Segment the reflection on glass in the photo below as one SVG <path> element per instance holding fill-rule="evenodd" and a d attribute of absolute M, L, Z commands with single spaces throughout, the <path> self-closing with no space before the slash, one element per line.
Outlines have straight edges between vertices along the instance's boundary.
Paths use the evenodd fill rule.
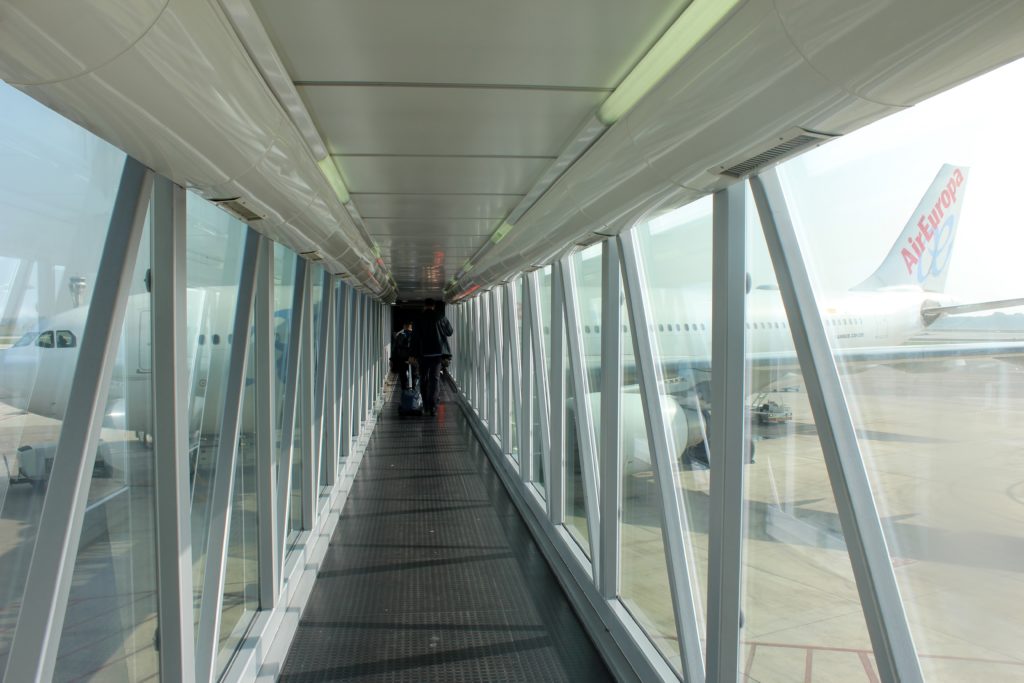
<path fill-rule="evenodd" d="M 195 616 L 198 621 L 208 549 L 211 495 L 224 408 L 231 332 L 237 299 L 245 226 L 230 215 L 190 192 L 186 198 L 186 230 L 189 337 L 190 394 L 189 415 L 191 489 Z"/>
<path fill-rule="evenodd" d="M 576 403 L 572 369 L 568 350 L 569 342 L 563 316 L 563 359 L 565 394 L 565 405 L 556 408 L 564 411 L 565 451 L 566 472 L 565 477 L 565 524 L 571 535 L 580 545 L 586 555 L 590 556 L 589 533 L 586 517 L 586 494 L 583 477 L 579 435 L 580 424 L 576 416 Z"/>
<path fill-rule="evenodd" d="M 284 486 L 287 479 L 286 474 L 281 468 L 288 456 L 286 445 L 281 443 L 284 418 L 285 394 L 284 390 L 289 370 L 288 363 L 292 317 L 295 313 L 292 308 L 297 255 L 282 245 L 275 242 L 274 247 L 274 314 L 273 318 L 274 334 L 276 391 L 274 395 L 276 420 L 275 429 L 275 465 L 278 469 L 277 486 Z"/>
<path fill-rule="evenodd" d="M 150 298 L 145 286 L 145 275 L 150 263 L 149 224 L 148 220 L 135 267 L 105 414 L 105 422 L 90 489 L 88 506 L 82 532 L 55 669 L 55 679 L 80 678 L 98 680 L 141 680 L 156 675 L 158 668 L 156 642 L 156 586 L 152 427 L 152 359 L 150 315 Z M 72 327 L 67 316 L 77 317 L 78 309 L 52 317 L 49 325 Z"/>
<path fill-rule="evenodd" d="M 654 342 L 660 406 L 669 427 L 687 527 L 683 531 L 699 627 L 703 637 L 708 535 L 707 525 L 709 482 L 706 429 L 710 416 L 711 266 L 712 200 L 707 197 L 655 218 L 635 229 L 644 289 L 649 306 L 649 326 Z M 622 401 L 622 437 L 624 472 L 624 499 L 623 538 L 642 543 L 633 551 L 638 557 L 633 571 L 639 578 L 624 584 L 623 597 L 656 641 L 677 667 L 679 655 L 663 550 L 657 506 L 662 504 L 655 481 L 650 446 L 647 440 L 628 316 L 623 315 L 624 385 Z M 651 552 L 642 554 L 644 542 Z"/>
<path fill-rule="evenodd" d="M 993 304 L 971 311 L 935 310 L 941 306 L 995 302 L 1022 296 L 1019 260 L 1024 243 L 1018 220 L 1019 158 L 1024 148 L 1019 122 L 1024 112 L 1020 93 L 1024 63 L 1018 61 L 784 164 L 779 170 L 853 417 L 914 641 L 927 680 L 1018 680 L 1024 673 L 1020 644 L 1024 636 L 1022 568 L 1024 564 L 1024 466 L 1020 446 L 1024 400 L 1024 355 L 1017 343 L 1024 340 L 1024 309 Z M 838 636 L 829 644 L 867 650 L 867 640 L 832 629 Z M 821 503 L 802 504 L 824 520 L 816 528 L 834 528 L 830 509 Z M 870 363 L 854 358 L 850 349 L 861 345 L 874 349 Z M 791 381 L 801 391 L 785 395 L 798 416 L 802 386 Z M 813 491 L 796 499 L 825 498 Z M 815 484 L 827 491 L 823 477 Z"/>
<path fill-rule="evenodd" d="M 750 422 L 748 426 L 755 461 L 746 467 L 745 624 L 742 634 L 744 674 L 752 680 L 802 680 L 813 669 L 813 676 L 825 680 L 874 681 L 873 656 L 836 507 L 791 335 L 759 223 L 748 192 L 748 270 L 752 287 L 747 298 L 747 361 Z"/>
<path fill-rule="evenodd" d="M 71 339 L 63 329 L 80 342 L 125 155 L 11 87 L 0 83 L 0 248 L 0 550 L 0 671 L 5 667 L 17 619 L 43 501 L 49 469 L 59 438 L 77 358 L 77 344 L 61 345 L 57 339 Z M 112 664 L 111 675 L 120 675 L 125 665 L 110 654 L 142 648 L 130 664 L 148 676 L 155 671 L 151 648 L 127 642 L 127 623 L 149 619 L 156 613 L 153 594 L 145 601 L 116 610 L 109 627 L 93 634 L 105 641 L 84 664 L 97 678 Z M 112 519 L 121 524 L 132 513 L 125 481 L 123 448 L 103 446 L 90 484 L 88 504 L 91 517 L 104 517 L 116 507 Z M 80 558 L 93 551 L 98 561 L 93 569 L 92 598 L 125 589 L 124 583 L 110 583 L 112 556 L 108 543 L 94 544 L 83 537 Z M 140 517 L 140 544 L 146 543 L 147 521 Z M 102 501 L 116 491 L 118 504 L 107 508 Z M 142 546 L 123 550 L 122 557 L 144 551 Z M 76 641 L 88 647 L 91 639 Z"/>
<path fill-rule="evenodd" d="M 242 398 L 243 419 L 239 436 L 232 501 L 223 602 L 221 607 L 219 671 L 223 671 L 229 663 L 259 606 L 258 579 L 257 490 L 256 473 L 257 449 L 255 424 L 256 394 L 259 389 L 255 382 L 255 342 L 250 334 L 247 368 L 248 373 Z"/>

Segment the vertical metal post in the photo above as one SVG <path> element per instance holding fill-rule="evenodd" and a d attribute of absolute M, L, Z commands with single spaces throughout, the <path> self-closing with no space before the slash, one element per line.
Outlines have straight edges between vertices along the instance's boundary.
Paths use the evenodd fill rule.
<path fill-rule="evenodd" d="M 544 346 L 544 329 L 543 312 L 540 300 L 539 271 L 528 274 L 525 284 L 529 289 L 530 295 L 531 340 L 532 344 L 534 373 L 532 377 L 537 397 L 540 422 L 541 452 L 540 457 L 545 489 L 546 490 L 550 481 L 549 473 L 550 471 L 549 462 L 551 450 L 550 429 L 550 408 L 546 352 Z"/>
<path fill-rule="evenodd" d="M 710 487 L 707 628 L 707 678 L 711 681 L 735 681 L 739 679 L 740 641 L 739 637 L 742 584 L 744 465 L 748 457 L 749 436 L 747 432 L 744 334 L 746 294 L 745 217 L 745 184 L 739 182 L 714 194 L 713 225 L 711 425 L 710 434 Z"/>
<path fill-rule="evenodd" d="M 604 241 L 602 250 L 601 391 L 601 426 L 599 438 L 600 508 L 601 537 L 599 562 L 600 566 L 598 587 L 605 599 L 613 599 L 619 594 L 621 530 L 620 525 L 622 499 L 622 460 L 620 430 L 621 426 L 621 399 L 623 376 L 623 357 L 621 345 L 621 285 L 618 250 L 614 239 Z"/>
<path fill-rule="evenodd" d="M 528 285 L 527 275 L 523 273 L 523 300 L 521 304 L 521 323 L 517 342 L 520 348 L 521 359 L 520 372 L 520 402 L 522 419 L 517 423 L 519 439 L 520 474 L 523 482 L 535 481 L 534 471 L 535 460 L 541 456 L 533 451 L 533 365 L 534 361 L 531 341 L 532 331 L 532 302 L 531 291 Z"/>
<path fill-rule="evenodd" d="M 599 582 L 600 533 L 599 488 L 594 424 L 581 323 L 579 317 L 579 301 L 574 263 L 571 255 L 564 258 L 562 264 L 562 279 L 569 353 L 574 388 L 575 412 L 578 435 L 579 452 L 584 489 L 585 508 L 594 581 Z"/>
<path fill-rule="evenodd" d="M 316 333 L 319 339 L 319 345 L 316 362 L 314 388 L 313 431 L 312 435 L 316 457 L 311 459 L 314 463 L 313 483 L 314 501 L 319 498 L 320 474 L 323 468 L 324 448 L 329 440 L 328 434 L 329 430 L 326 407 L 329 372 L 330 346 L 330 336 L 333 308 L 332 275 L 324 270 L 322 277 L 319 329 Z"/>
<path fill-rule="evenodd" d="M 502 414 L 501 419 L 502 426 L 501 431 L 502 451 L 507 455 L 511 456 L 514 441 L 518 437 L 512 433 L 512 424 L 514 407 L 513 390 L 512 348 L 511 325 L 509 314 L 508 299 L 508 292 L 509 284 L 501 284 L 498 294 L 499 299 L 498 303 L 500 314 L 502 318 L 501 330 L 503 355 L 502 360 L 503 367 L 501 392 L 502 396 L 501 403 Z"/>
<path fill-rule="evenodd" d="M 487 425 L 487 429 L 491 432 L 495 431 L 491 407 L 490 393 L 493 389 L 493 385 L 491 366 L 491 351 L 489 341 L 489 292 L 485 291 L 477 298 L 479 311 L 478 342 L 481 354 L 480 397 L 479 408 L 481 412 L 481 416 Z"/>
<path fill-rule="evenodd" d="M 302 419 L 298 426 L 304 460 L 302 471 L 301 492 L 301 508 L 302 530 L 314 529 L 316 510 L 316 495 L 314 483 L 318 475 L 316 469 L 317 461 L 315 452 L 313 399 L 314 395 L 314 385 L 313 368 L 314 363 L 313 316 L 313 269 L 307 269 L 306 274 L 307 278 L 306 287 L 310 293 L 304 298 L 303 323 L 300 336 L 296 341 L 301 347 L 299 362 L 299 370 L 300 374 L 298 402 Z"/>
<path fill-rule="evenodd" d="M 290 530 L 290 510 L 294 449 L 294 436 L 296 412 L 298 397 L 299 360 L 301 348 L 300 339 L 305 322 L 305 301 L 309 294 L 307 290 L 307 262 L 296 255 L 292 296 L 288 351 L 286 362 L 286 374 L 283 399 L 280 444 L 280 458 L 278 474 L 279 483 L 277 508 L 280 550 L 278 554 L 279 572 L 283 577 L 283 564 L 286 556 L 287 542 Z"/>
<path fill-rule="evenodd" d="M 511 416 L 515 418 L 516 428 L 515 432 L 510 434 L 511 443 L 520 446 L 519 425 L 523 418 L 521 398 L 521 381 L 520 340 L 518 318 L 518 305 L 516 288 L 514 279 L 505 287 L 507 331 L 505 339 L 510 351 L 509 359 L 511 380 L 511 386 L 510 399 L 512 406 Z M 522 454 L 520 447 L 518 456 L 521 464 Z"/>
<path fill-rule="evenodd" d="M 346 458 L 350 456 L 352 451 L 352 435 L 353 375 L 352 369 L 354 337 L 353 335 L 354 291 L 350 286 L 343 285 L 344 289 L 343 295 L 342 328 L 341 332 L 343 341 L 341 386 L 339 392 L 341 403 L 341 424 L 339 436 L 341 451 L 341 457 Z"/>
<path fill-rule="evenodd" d="M 490 317 L 491 366 L 494 376 L 494 380 L 491 399 L 493 420 L 491 432 L 501 438 L 502 431 L 505 427 L 505 418 L 502 411 L 505 404 L 503 397 L 503 390 L 505 382 L 504 350 L 502 342 L 501 321 L 500 285 L 488 292 L 489 301 Z"/>
<path fill-rule="evenodd" d="M 253 310 L 257 260 L 262 244 L 260 235 L 247 227 L 233 326 L 229 362 L 224 388 L 225 406 L 221 419 L 210 498 L 210 522 L 196 646 L 196 681 L 212 681 L 215 677 L 215 664 L 219 638 L 231 519 L 233 489 L 245 384 L 251 322 Z"/>
<path fill-rule="evenodd" d="M 190 516 L 187 354 L 186 191 L 165 177 L 158 176 L 154 183 L 153 226 L 151 238 L 152 308 L 152 356 L 162 361 L 152 364 L 155 492 L 158 623 L 160 638 L 160 672 L 167 680 L 183 680 L 191 676 L 194 668 L 193 567 Z"/>
<path fill-rule="evenodd" d="M 326 376 L 326 384 L 324 392 L 325 404 L 322 411 L 325 430 L 322 457 L 326 459 L 325 465 L 326 471 L 326 486 L 333 487 L 336 481 L 337 463 L 338 456 L 337 447 L 337 407 L 338 403 L 337 394 L 337 367 L 338 363 L 337 356 L 338 337 L 337 328 L 339 305 L 337 287 L 337 278 L 331 275 L 329 284 L 331 289 L 330 317 L 331 317 L 327 340 L 328 346 L 328 352 Z"/>
<path fill-rule="evenodd" d="M 550 399 L 550 461 L 549 474 L 550 480 L 547 487 L 549 520 L 556 526 L 565 523 L 565 479 L 566 475 L 565 440 L 565 406 L 564 329 L 564 312 L 561 262 L 552 263 L 550 324 L 551 328 L 551 366 L 549 383 Z"/>
<path fill-rule="evenodd" d="M 255 326 L 254 372 L 256 395 L 254 430 L 256 434 L 257 515 L 260 609 L 271 609 L 277 604 L 280 582 L 279 535 L 282 530 L 277 527 L 277 472 L 275 467 L 276 387 L 277 382 L 275 363 L 276 357 L 274 321 L 274 304 L 275 284 L 273 243 L 265 239 L 259 257 L 257 276 L 254 320 Z"/>
<path fill-rule="evenodd" d="M 887 682 L 913 683 L 924 680 L 906 616 L 854 427 L 796 235 L 777 173 L 773 168 L 752 179 L 751 185 L 802 371 L 836 505 L 881 679 Z"/>
<path fill-rule="evenodd" d="M 663 542 L 675 619 L 679 638 L 684 678 L 691 683 L 703 683 L 705 675 L 694 589 L 688 569 L 689 555 L 683 532 L 689 528 L 679 485 L 676 446 L 664 415 L 659 386 L 660 372 L 655 360 L 654 326 L 650 319 L 643 278 L 636 252 L 635 230 L 618 235 L 623 279 L 644 416 L 661 503 Z"/>
<path fill-rule="evenodd" d="M 126 159 L 99 264 L 97 281 L 87 315 L 70 389 L 71 401 L 64 418 L 38 526 L 23 597 L 5 674 L 5 681 L 47 681 L 52 678 L 66 610 L 94 464 L 133 273 L 152 184 L 152 172 L 130 157 Z"/>

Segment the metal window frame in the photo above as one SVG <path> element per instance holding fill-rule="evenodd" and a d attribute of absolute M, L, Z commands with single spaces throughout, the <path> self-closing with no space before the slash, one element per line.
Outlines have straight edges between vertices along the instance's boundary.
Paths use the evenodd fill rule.
<path fill-rule="evenodd" d="M 597 452 L 596 435 L 591 403 L 582 328 L 579 313 L 579 299 L 575 264 L 571 253 L 562 260 L 563 303 L 576 411 L 577 439 L 579 449 L 584 488 L 584 497 L 592 573 L 595 583 L 600 581 L 600 533 L 599 476 L 597 469 Z"/>
<path fill-rule="evenodd" d="M 321 295 L 319 329 L 317 333 L 319 341 L 315 370 L 313 406 L 313 429 L 311 435 L 314 441 L 315 463 L 312 474 L 312 489 L 315 509 L 321 487 L 320 478 L 321 471 L 324 466 L 324 449 L 329 446 L 329 422 L 326 418 L 326 406 L 329 377 L 331 373 L 330 363 L 330 333 L 333 320 L 333 276 L 324 269 L 322 276 L 322 290 Z"/>
<path fill-rule="evenodd" d="M 654 471 L 661 502 L 663 542 L 674 614 L 679 641 L 684 679 L 691 683 L 701 683 L 706 679 L 695 598 L 696 590 L 690 576 L 690 553 L 684 538 L 687 523 L 685 506 L 678 483 L 677 463 L 672 435 L 662 410 L 653 326 L 650 320 L 645 284 L 637 252 L 636 233 L 634 228 L 618 236 L 623 282 L 649 446 L 653 456 Z"/>
<path fill-rule="evenodd" d="M 255 429 L 257 454 L 257 499 L 260 503 L 257 508 L 258 560 L 258 581 L 261 609 L 273 609 L 278 602 L 280 585 L 279 535 L 281 530 L 277 526 L 277 491 L 278 477 L 275 467 L 276 387 L 274 311 L 275 277 L 273 244 L 264 238 L 265 242 L 258 259 L 254 317 L 255 335 L 254 374 L 256 385 Z"/>
<path fill-rule="evenodd" d="M 299 341 L 305 318 L 305 301 L 309 295 L 307 287 L 307 262 L 296 254 L 291 308 L 288 353 L 286 364 L 286 374 L 280 443 L 281 456 L 279 461 L 278 478 L 277 526 L 279 531 L 278 543 L 280 548 L 278 556 L 280 574 L 284 576 L 284 564 L 286 559 L 288 538 L 290 531 L 290 510 L 294 448 L 294 436 L 296 412 L 298 397 L 299 360 L 301 348 Z"/>
<path fill-rule="evenodd" d="M 500 286 L 494 288 L 488 293 L 490 314 L 490 337 L 492 352 L 492 370 L 494 374 L 494 380 L 491 400 L 493 404 L 493 421 L 491 432 L 501 441 L 503 430 L 507 429 L 506 423 L 507 417 L 506 401 L 504 395 L 504 390 L 506 382 L 505 351 L 503 343 L 500 297 Z"/>
<path fill-rule="evenodd" d="M 519 328 L 516 314 L 518 301 L 514 278 L 510 283 L 505 286 L 505 317 L 507 324 L 504 331 L 505 344 L 509 350 L 509 363 L 510 385 L 509 400 L 511 405 L 510 420 L 514 418 L 516 427 L 514 434 L 510 423 L 509 428 L 510 447 L 506 454 L 521 466 L 522 451 L 519 435 L 519 425 L 522 420 L 521 391 L 521 366 L 519 338 Z M 517 451 L 516 455 L 512 457 L 512 447 L 513 443 Z"/>
<path fill-rule="evenodd" d="M 157 621 L 161 639 L 159 665 L 161 674 L 171 680 L 183 680 L 194 672 L 193 564 L 188 456 L 182 457 L 189 449 L 188 420 L 189 384 L 187 374 L 178 370 L 187 367 L 186 193 L 184 189 L 163 176 L 156 176 L 153 189 L 151 255 L 152 288 L 151 292 L 152 356 L 165 361 L 152 364 L 155 522 L 157 581 Z"/>
<path fill-rule="evenodd" d="M 623 389 L 623 363 L 621 321 L 621 282 L 618 249 L 615 240 L 610 239 L 603 242 L 601 282 L 602 298 L 601 327 L 601 420 L 598 452 L 600 528 L 601 536 L 598 579 L 598 589 L 607 600 L 618 597 L 620 582 L 622 490 L 621 397 Z"/>
<path fill-rule="evenodd" d="M 301 529 L 305 532 L 314 528 L 316 519 L 316 488 L 314 484 L 318 477 L 314 432 L 314 402 L 315 388 L 314 383 L 313 295 L 314 291 L 313 268 L 306 268 L 306 288 L 309 292 L 303 299 L 303 322 L 298 343 L 301 349 L 298 366 L 299 374 L 297 403 L 302 419 L 299 426 L 302 449 L 303 461 L 301 487 Z"/>
<path fill-rule="evenodd" d="M 550 432 L 549 481 L 547 486 L 548 518 L 556 527 L 565 523 L 565 481 L 566 475 L 564 402 L 565 404 L 564 329 L 562 270 L 560 261 L 552 264 L 551 279 L 551 295 L 550 318 L 552 351 L 548 385 L 550 394 L 549 411 Z"/>
<path fill-rule="evenodd" d="M 507 299 L 509 284 L 503 284 L 497 292 L 499 299 L 499 315 L 501 316 L 502 360 L 503 367 L 501 393 L 502 410 L 500 435 L 503 453 L 511 460 L 514 444 L 518 443 L 512 433 L 513 415 L 515 408 L 512 370 L 513 366 L 512 347 L 510 340 L 510 323 Z"/>
<path fill-rule="evenodd" d="M 142 235 L 154 174 L 135 159 L 126 157 L 97 271 L 104 276 L 97 279 L 87 315 L 69 393 L 77 399 L 69 404 L 65 414 L 38 526 L 19 614 L 5 672 L 5 681 L 46 681 L 53 677 L 86 507 L 89 486 L 126 310 L 131 280 Z"/>
<path fill-rule="evenodd" d="M 491 376 L 491 350 L 489 341 L 490 329 L 489 292 L 485 291 L 477 298 L 479 313 L 479 326 L 477 330 L 481 359 L 480 386 L 480 401 L 479 405 L 482 418 L 492 433 L 496 428 L 491 408 L 492 404 L 491 395 L 493 391 L 493 380 Z"/>
<path fill-rule="evenodd" d="M 777 170 L 771 169 L 751 179 L 751 186 L 805 383 L 851 564 L 881 680 L 911 683 L 924 679 L 894 573 L 890 556 L 852 419 L 786 201 Z"/>
<path fill-rule="evenodd" d="M 349 285 L 346 289 L 344 295 L 344 307 L 342 320 L 343 348 L 342 378 L 340 392 L 342 397 L 341 414 L 341 426 L 340 433 L 341 457 L 348 459 L 353 452 L 353 406 L 354 400 L 353 381 L 354 327 L 355 289 Z"/>
<path fill-rule="evenodd" d="M 713 681 L 737 681 L 740 675 L 740 621 L 745 508 L 744 491 L 745 464 L 749 458 L 749 426 L 746 411 L 747 388 L 745 358 L 746 286 L 746 187 L 741 181 L 715 193 L 713 200 L 712 345 L 710 457 L 710 482 L 707 617 L 707 679 Z"/>
<path fill-rule="evenodd" d="M 540 416 L 541 444 L 541 470 L 543 475 L 545 492 L 550 480 L 550 456 L 551 452 L 550 423 L 550 412 L 551 406 L 549 394 L 547 360 L 544 347 L 543 328 L 543 312 L 540 300 L 540 271 L 533 271 L 527 275 L 524 289 L 529 289 L 532 351 L 534 373 L 532 378 L 539 403 L 538 410 Z M 532 430 L 532 404 L 530 422 Z"/>
<path fill-rule="evenodd" d="M 520 350 L 520 394 L 519 399 L 522 419 L 516 423 L 519 442 L 520 479 L 525 483 L 534 481 L 535 461 L 539 455 L 534 452 L 533 433 L 533 408 L 532 397 L 534 382 L 534 357 L 532 343 L 532 296 L 528 281 L 528 274 L 523 274 L 523 300 L 520 305 L 521 315 L 521 323 L 518 330 L 518 342 Z"/>
<path fill-rule="evenodd" d="M 244 398 L 250 326 L 253 314 L 256 283 L 256 263 L 264 242 L 258 232 L 246 227 L 236 307 L 232 329 L 233 343 L 231 347 L 224 395 L 226 400 L 221 418 L 214 473 L 211 489 L 208 539 L 196 644 L 196 681 L 213 681 L 217 673 L 215 670 L 225 583 L 235 469 L 238 451 L 238 442 Z"/>

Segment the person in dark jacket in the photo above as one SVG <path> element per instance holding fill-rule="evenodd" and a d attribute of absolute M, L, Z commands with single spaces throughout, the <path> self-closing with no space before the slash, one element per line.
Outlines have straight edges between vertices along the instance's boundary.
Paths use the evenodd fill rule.
<path fill-rule="evenodd" d="M 448 339 L 453 333 L 452 325 L 438 308 L 437 303 L 431 299 L 427 299 L 424 304 L 424 315 L 414 337 L 412 355 L 419 366 L 421 382 L 420 386 L 425 414 L 436 415 L 440 391 L 440 374 L 442 358 L 451 354 Z"/>
<path fill-rule="evenodd" d="M 406 322 L 401 330 L 395 334 L 392 343 L 391 363 L 393 372 L 399 376 L 402 389 L 411 388 L 410 379 L 410 368 L 413 382 L 416 376 L 416 367 L 410 363 L 410 358 L 414 336 L 413 322 Z"/>

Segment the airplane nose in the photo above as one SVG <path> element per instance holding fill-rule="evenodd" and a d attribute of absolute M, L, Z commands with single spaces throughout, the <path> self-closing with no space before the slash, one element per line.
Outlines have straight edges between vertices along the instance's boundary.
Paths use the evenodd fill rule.
<path fill-rule="evenodd" d="M 0 401 L 18 408 L 24 408 L 31 392 L 34 373 L 28 372 L 28 364 L 21 359 L 17 349 L 5 349 L 0 351 Z"/>

